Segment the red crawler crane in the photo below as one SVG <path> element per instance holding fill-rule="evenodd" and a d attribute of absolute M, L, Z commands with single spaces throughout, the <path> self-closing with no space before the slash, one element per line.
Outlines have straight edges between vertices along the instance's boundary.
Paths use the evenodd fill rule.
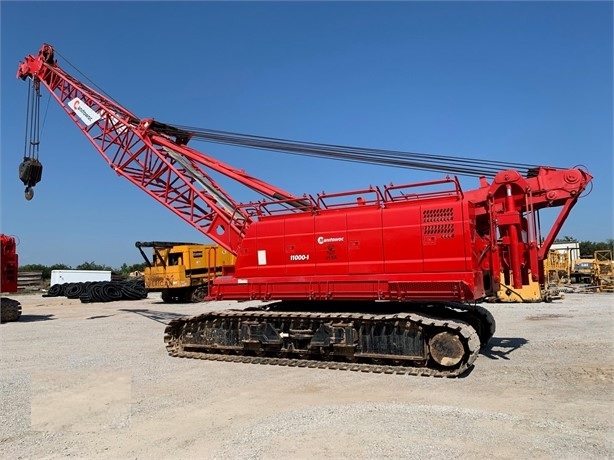
<path fill-rule="evenodd" d="M 43 84 L 117 174 L 123 176 L 238 258 L 233 270 L 215 280 L 209 298 L 221 300 L 281 300 L 266 311 L 217 312 L 187 320 L 172 321 L 165 337 L 170 354 L 196 357 L 251 356 L 261 360 L 317 360 L 327 363 L 358 363 L 362 366 L 390 366 L 431 375 L 454 376 L 463 373 L 475 360 L 480 344 L 484 345 L 495 331 L 492 316 L 474 302 L 491 297 L 503 300 L 541 300 L 544 279 L 543 262 L 561 226 L 592 177 L 581 169 L 534 168 L 524 177 L 514 169 L 501 170 L 490 183 L 481 177 L 479 189 L 464 192 L 455 178 L 399 186 L 375 187 L 341 193 L 295 196 L 187 146 L 193 132 L 139 117 L 71 76 L 58 66 L 51 45 L 43 45 L 37 56 L 28 55 L 19 67 L 17 77 L 32 80 L 35 91 Z M 268 199 L 247 204 L 236 203 L 215 181 L 208 171 L 218 172 L 262 194 Z M 542 243 L 536 212 L 543 208 L 561 207 L 560 214 Z"/>

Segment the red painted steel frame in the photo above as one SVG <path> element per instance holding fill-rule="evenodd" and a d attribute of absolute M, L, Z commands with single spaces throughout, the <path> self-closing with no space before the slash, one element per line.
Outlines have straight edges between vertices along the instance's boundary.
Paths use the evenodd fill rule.
<path fill-rule="evenodd" d="M 491 271 L 495 283 L 500 282 L 500 273 L 511 275 L 515 289 L 528 283 L 530 278 L 534 282 L 544 283 L 543 263 L 553 243 L 569 213 L 592 179 L 592 175 L 578 168 L 563 170 L 541 167 L 530 177 L 524 178 L 516 171 L 508 170 L 498 173 L 490 185 L 483 179 L 481 188 L 464 193 L 467 199 L 476 205 L 477 225 L 482 229 L 482 233 L 489 235 L 488 256 L 485 261 L 484 269 Z M 562 207 L 551 228 L 542 240 L 536 214 L 540 209 Z M 491 241 L 490 234 L 497 237 L 495 241 Z"/>
<path fill-rule="evenodd" d="M 19 67 L 17 77 L 23 79 L 32 78 L 46 86 L 63 109 L 90 141 L 118 175 L 123 176 L 198 230 L 234 254 L 243 233 L 252 219 L 215 181 L 207 172 L 209 168 L 227 176 L 263 194 L 278 199 L 301 200 L 288 193 L 186 146 L 180 136 L 190 134 L 179 132 L 175 141 L 151 120 L 141 120 L 124 108 L 64 72 L 53 59 L 53 48 L 49 45 L 43 45 L 37 56 L 28 55 Z M 88 127 L 69 105 L 76 97 L 102 118 Z M 195 180 L 195 176 L 201 178 L 208 185 L 206 190 Z M 184 163 L 179 161 L 167 149 L 178 153 Z"/>

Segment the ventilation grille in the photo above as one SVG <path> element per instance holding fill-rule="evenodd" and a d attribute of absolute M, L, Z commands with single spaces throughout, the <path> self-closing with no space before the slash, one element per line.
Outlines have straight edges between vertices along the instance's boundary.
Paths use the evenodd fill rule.
<path fill-rule="evenodd" d="M 453 225 L 454 211 L 450 206 L 449 208 L 444 208 L 424 210 L 423 213 L 423 223 L 432 225 L 424 225 L 423 232 L 424 236 L 438 236 L 443 239 L 449 239 L 454 238 L 454 223 Z M 444 222 L 450 222 L 448 223 L 442 223 Z"/>
<path fill-rule="evenodd" d="M 454 215 L 453 208 L 449 207 L 450 208 L 429 209 L 423 211 L 423 223 L 444 222 L 449 222 L 453 221 Z"/>

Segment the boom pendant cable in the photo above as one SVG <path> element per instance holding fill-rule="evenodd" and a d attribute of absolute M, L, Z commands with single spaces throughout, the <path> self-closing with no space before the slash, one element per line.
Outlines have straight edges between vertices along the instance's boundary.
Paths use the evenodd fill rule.
<path fill-rule="evenodd" d="M 170 124 L 163 125 L 172 129 L 181 131 L 194 139 L 207 142 L 294 155 L 331 159 L 341 161 L 371 164 L 460 175 L 464 176 L 493 177 L 503 169 L 514 169 L 527 176 L 537 169 L 540 165 L 487 160 L 475 158 L 450 156 L 369 148 L 365 148 L 341 145 L 289 140 L 287 139 L 261 136 Z M 118 103 L 114 99 L 56 50 L 56 54 L 65 61 L 111 101 Z"/>
<path fill-rule="evenodd" d="M 157 123 L 151 129 L 170 136 L 181 134 L 182 140 L 176 142 L 183 143 L 190 139 L 245 148 L 302 156 L 322 158 L 342 161 L 420 170 L 465 176 L 493 177 L 503 169 L 513 169 L 529 177 L 540 165 L 487 160 L 469 157 L 461 157 L 349 146 L 343 145 L 296 141 L 280 138 L 261 136 L 171 124 Z M 57 54 L 111 101 L 116 101 L 56 50 Z M 38 137 L 34 142 L 31 136 L 30 145 L 35 151 L 29 161 L 38 161 Z M 38 107 L 34 103 L 32 124 L 38 125 Z M 29 187 L 39 181 L 34 178 L 23 182 Z"/>
<path fill-rule="evenodd" d="M 493 177 L 503 169 L 515 169 L 527 175 L 540 166 L 532 164 L 485 160 L 474 158 L 449 156 L 358 147 L 339 145 L 307 142 L 229 132 L 182 126 L 173 126 L 177 129 L 190 133 L 192 138 L 208 142 L 306 156 L 325 158 L 343 161 L 364 163 L 449 173 L 472 176 L 482 176 Z"/>

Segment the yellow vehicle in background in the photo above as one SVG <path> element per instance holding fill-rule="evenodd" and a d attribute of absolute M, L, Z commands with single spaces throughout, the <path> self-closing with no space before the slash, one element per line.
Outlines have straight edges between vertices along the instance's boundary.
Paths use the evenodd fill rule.
<path fill-rule="evenodd" d="M 547 259 L 544 260 L 544 270 L 547 286 L 568 284 L 570 281 L 570 269 L 571 271 L 570 255 L 569 251 L 563 252 L 554 250 L 550 250 Z"/>
<path fill-rule="evenodd" d="M 598 267 L 595 263 L 595 258 L 582 257 L 574 261 L 571 271 L 571 279 L 576 283 L 580 283 L 592 285 L 596 283 L 598 276 Z"/>
<path fill-rule="evenodd" d="M 135 245 L 139 250 L 147 265 L 144 271 L 144 280 L 146 289 L 151 292 L 161 292 L 162 300 L 167 303 L 178 302 L 201 302 L 208 294 L 212 281 L 234 265 L 236 257 L 216 244 L 207 244 L 151 241 L 153 242 L 136 242 Z M 152 258 L 151 260 L 142 248 L 152 248 Z"/>
<path fill-rule="evenodd" d="M 595 250 L 593 258 L 585 257 L 576 260 L 573 265 L 571 272 L 571 276 L 574 282 L 588 284 L 597 288 L 601 291 L 608 292 L 614 291 L 614 263 L 612 259 L 612 250 Z"/>

